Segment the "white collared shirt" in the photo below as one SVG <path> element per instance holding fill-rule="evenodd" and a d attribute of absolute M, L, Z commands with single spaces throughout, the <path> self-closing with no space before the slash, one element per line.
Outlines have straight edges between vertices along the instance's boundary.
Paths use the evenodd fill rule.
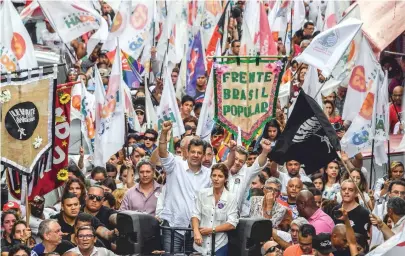
<path fill-rule="evenodd" d="M 192 211 L 194 208 L 196 196 L 201 189 L 209 187 L 211 183 L 210 175 L 211 170 L 201 165 L 201 170 L 195 173 L 189 169 L 188 162 L 175 157 L 169 152 L 167 158 L 161 158 L 161 162 L 167 174 L 165 196 L 163 208 L 160 214 L 161 219 L 167 220 L 171 227 L 188 227 L 190 223 Z"/>
<path fill-rule="evenodd" d="M 228 223 L 236 227 L 239 221 L 238 217 L 237 198 L 235 194 L 228 192 L 228 190 L 224 189 L 220 198 L 217 204 L 215 204 L 215 198 L 213 192 L 213 187 L 202 189 L 198 194 L 192 216 L 199 219 L 200 223 L 199 227 L 213 228 L 222 224 Z M 202 246 L 199 246 L 194 243 L 193 248 L 204 255 L 211 255 L 212 241 L 211 235 L 203 236 L 203 241 Z M 217 250 L 224 246 L 228 243 L 228 238 L 225 232 L 215 233 L 215 250 Z"/>
<path fill-rule="evenodd" d="M 249 168 L 246 164 L 239 170 L 240 171 L 232 176 L 231 172 L 228 180 L 228 187 L 230 192 L 236 195 L 238 203 L 238 208 L 242 216 L 248 216 L 250 211 L 250 205 L 247 199 L 249 193 L 250 185 L 254 178 L 259 174 L 261 170 L 263 170 L 266 165 L 265 163 L 261 168 L 258 162 L 258 157 L 255 161 Z"/>
<path fill-rule="evenodd" d="M 117 254 L 115 254 L 111 251 L 105 248 L 100 247 L 96 247 L 94 246 L 92 253 L 91 252 L 90 256 L 114 256 Z M 76 247 L 71 249 L 67 252 L 73 252 L 79 255 L 79 256 L 83 256 L 83 255 L 78 247 Z"/>

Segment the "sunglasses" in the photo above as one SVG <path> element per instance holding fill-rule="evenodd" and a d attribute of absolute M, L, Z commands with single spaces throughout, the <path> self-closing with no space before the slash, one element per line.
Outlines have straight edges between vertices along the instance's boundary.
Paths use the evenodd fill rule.
<path fill-rule="evenodd" d="M 156 139 L 153 137 L 144 136 L 144 140 L 147 141 L 147 140 L 151 141 L 155 141 Z"/>
<path fill-rule="evenodd" d="M 143 117 L 144 113 L 142 112 L 138 112 L 137 110 L 136 115 L 142 115 Z"/>
<path fill-rule="evenodd" d="M 95 200 L 99 202 L 101 202 L 102 201 L 104 197 L 102 196 L 98 196 L 91 194 L 88 195 L 88 196 L 90 200 Z"/>

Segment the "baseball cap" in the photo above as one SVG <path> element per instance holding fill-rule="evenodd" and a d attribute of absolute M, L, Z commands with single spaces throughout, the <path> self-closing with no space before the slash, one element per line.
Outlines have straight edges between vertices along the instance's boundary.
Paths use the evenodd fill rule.
<path fill-rule="evenodd" d="M 337 250 L 334 248 L 333 247 L 331 241 L 331 234 L 327 233 L 319 233 L 319 234 L 314 237 L 313 236 L 312 244 L 313 248 L 317 250 L 319 253 L 324 254 L 328 254 L 333 252 Z"/>
<path fill-rule="evenodd" d="M 3 211 L 14 210 L 19 210 L 20 206 L 17 202 L 12 201 L 8 201 L 7 203 L 3 205 Z"/>

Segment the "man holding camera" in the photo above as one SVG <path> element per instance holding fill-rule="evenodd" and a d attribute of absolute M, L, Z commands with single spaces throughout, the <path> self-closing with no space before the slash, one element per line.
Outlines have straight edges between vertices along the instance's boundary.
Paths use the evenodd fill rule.
<path fill-rule="evenodd" d="M 348 179 L 341 182 L 341 191 L 340 191 L 342 198 L 342 204 L 335 207 L 333 213 L 333 219 L 335 224 L 344 223 L 341 219 L 343 213 L 340 209 L 343 207 L 347 212 L 348 217 L 352 227 L 355 233 L 361 234 L 367 237 L 367 232 L 371 224 L 370 222 L 368 210 L 363 207 L 356 202 L 356 198 L 358 194 L 358 191 L 353 181 Z"/>

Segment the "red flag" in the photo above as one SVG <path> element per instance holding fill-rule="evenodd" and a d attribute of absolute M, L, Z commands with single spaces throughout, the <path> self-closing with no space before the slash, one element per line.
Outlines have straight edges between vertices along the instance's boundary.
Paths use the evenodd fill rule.
<path fill-rule="evenodd" d="M 52 166 L 51 170 L 44 172 L 43 177 L 39 179 L 37 184 L 34 186 L 28 200 L 32 200 L 37 195 L 44 195 L 64 184 L 68 177 L 68 173 L 67 169 L 68 163 L 68 155 L 70 132 L 70 124 L 71 92 L 74 82 L 62 86 L 58 86 L 56 93 L 55 108 L 55 130 L 53 145 L 53 153 Z"/>
<path fill-rule="evenodd" d="M 278 55 L 278 51 L 272 35 L 272 34 L 268 20 L 264 5 L 261 2 L 260 7 L 260 27 L 259 31 L 260 45 L 260 54 L 263 55 Z"/>
<path fill-rule="evenodd" d="M 219 21 L 215 28 L 212 36 L 207 46 L 206 51 L 206 56 L 214 56 L 216 50 L 218 39 L 219 41 L 222 37 L 224 32 L 225 21 L 227 8 L 228 8 L 230 1 L 228 1 L 227 5 L 226 5 Z M 213 60 L 212 58 L 208 58 L 207 61 L 207 70 L 208 76 L 211 71 L 212 64 Z"/>

